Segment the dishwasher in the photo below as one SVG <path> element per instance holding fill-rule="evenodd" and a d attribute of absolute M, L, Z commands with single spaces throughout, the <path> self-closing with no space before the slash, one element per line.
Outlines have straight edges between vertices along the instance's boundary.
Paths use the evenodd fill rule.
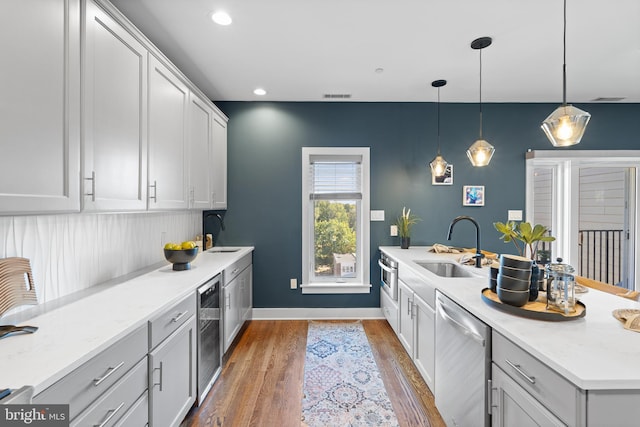
<path fill-rule="evenodd" d="M 491 350 L 491 328 L 449 298 L 437 291 L 436 296 L 435 387 L 435 403 L 447 426 L 473 427 L 481 425 L 490 426 L 490 419 L 487 409 L 487 385 L 490 378 Z M 479 420 L 485 420 L 483 425 Z"/>

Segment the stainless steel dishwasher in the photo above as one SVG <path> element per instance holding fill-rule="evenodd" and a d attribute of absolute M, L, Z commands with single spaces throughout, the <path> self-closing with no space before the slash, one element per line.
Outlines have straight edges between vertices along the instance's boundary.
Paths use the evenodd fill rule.
<path fill-rule="evenodd" d="M 488 326 L 437 290 L 436 297 L 435 387 L 435 400 L 436 406 L 448 426 L 473 427 L 481 425 L 484 419 L 484 426 L 490 426 L 490 419 L 487 409 L 487 385 L 490 377 L 491 351 L 491 330 Z"/>

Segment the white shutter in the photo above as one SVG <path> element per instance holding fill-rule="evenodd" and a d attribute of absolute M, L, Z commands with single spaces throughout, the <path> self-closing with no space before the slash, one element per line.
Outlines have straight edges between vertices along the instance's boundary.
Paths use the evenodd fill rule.
<path fill-rule="evenodd" d="M 315 200 L 362 200 L 362 185 L 361 156 L 311 156 L 309 168 L 311 188 L 310 189 L 310 199 Z"/>

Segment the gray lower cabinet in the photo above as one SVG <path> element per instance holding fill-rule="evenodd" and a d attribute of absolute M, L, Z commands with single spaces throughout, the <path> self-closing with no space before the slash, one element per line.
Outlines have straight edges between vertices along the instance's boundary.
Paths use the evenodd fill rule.
<path fill-rule="evenodd" d="M 147 378 L 146 356 L 148 349 L 147 326 L 141 326 L 34 397 L 32 403 L 41 404 L 69 404 L 69 415 L 72 425 L 87 425 L 87 423 L 78 421 L 91 415 L 91 420 L 98 419 L 102 420 L 94 424 L 100 425 L 107 417 L 111 416 L 109 422 L 115 422 L 123 415 L 141 394 L 146 393 L 147 385 Z M 121 390 L 127 390 L 127 395 L 120 396 Z"/>
<path fill-rule="evenodd" d="M 398 289 L 399 310 L 397 331 L 398 337 L 407 352 L 411 357 L 416 367 L 431 390 L 435 390 L 435 311 L 430 305 L 401 280 L 398 281 Z"/>
<path fill-rule="evenodd" d="M 116 422 L 122 419 L 125 413 L 141 398 L 146 398 L 147 394 L 147 383 L 148 379 L 147 370 L 147 361 L 145 357 L 119 381 L 70 423 L 70 427 L 95 426 L 107 427 L 115 425 Z M 144 423 L 147 423 L 147 414 L 145 414 Z"/>
<path fill-rule="evenodd" d="M 183 324 L 149 353 L 149 375 L 150 425 L 155 427 L 168 426 L 178 426 L 196 400 L 196 360 L 197 324 L 195 315 L 191 315 Z"/>
<path fill-rule="evenodd" d="M 492 387 L 493 389 L 491 414 L 493 427 L 507 427 L 511 426 L 528 427 L 555 427 L 566 426 L 563 423 L 495 364 L 492 365 Z"/>
<path fill-rule="evenodd" d="M 228 350 L 246 320 L 251 317 L 252 309 L 252 254 L 249 254 L 224 270 L 224 283 L 222 295 L 223 299 L 223 331 L 224 353 Z"/>

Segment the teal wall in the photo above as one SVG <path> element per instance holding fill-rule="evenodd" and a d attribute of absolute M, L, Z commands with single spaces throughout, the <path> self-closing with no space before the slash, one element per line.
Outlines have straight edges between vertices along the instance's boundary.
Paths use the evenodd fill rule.
<path fill-rule="evenodd" d="M 375 285 L 369 295 L 302 295 L 300 290 L 289 290 L 289 278 L 301 279 L 301 146 L 371 146 L 371 209 L 385 211 L 386 221 L 371 223 L 371 283 L 378 285 L 377 247 L 381 245 L 399 245 L 399 239 L 389 236 L 389 227 L 405 205 L 423 219 L 414 228 L 411 245 L 426 245 L 438 242 L 471 247 L 475 245 L 475 230 L 469 222 L 457 224 L 452 242 L 445 241 L 449 223 L 457 215 L 472 215 L 480 224 L 483 249 L 499 252 L 511 252 L 513 248 L 500 241 L 491 223 L 506 220 L 507 209 L 525 209 L 525 151 L 553 148 L 540 129 L 540 122 L 556 108 L 556 104 L 483 104 L 484 137 L 495 146 L 496 152 L 489 167 L 472 168 L 464 152 L 478 137 L 478 104 L 441 104 L 441 152 L 448 162 L 454 164 L 454 184 L 450 186 L 432 186 L 428 164 L 437 152 L 436 104 L 430 103 L 307 103 L 219 102 L 218 106 L 229 116 L 228 149 L 228 210 L 225 217 L 226 229 L 217 236 L 217 245 L 254 245 L 254 307 L 370 307 L 379 305 L 379 288 Z M 640 149 L 640 104 L 591 104 L 577 106 L 592 113 L 591 121 L 581 144 L 567 149 Z M 462 185 L 484 185 L 486 192 L 485 207 L 462 207 Z"/>

